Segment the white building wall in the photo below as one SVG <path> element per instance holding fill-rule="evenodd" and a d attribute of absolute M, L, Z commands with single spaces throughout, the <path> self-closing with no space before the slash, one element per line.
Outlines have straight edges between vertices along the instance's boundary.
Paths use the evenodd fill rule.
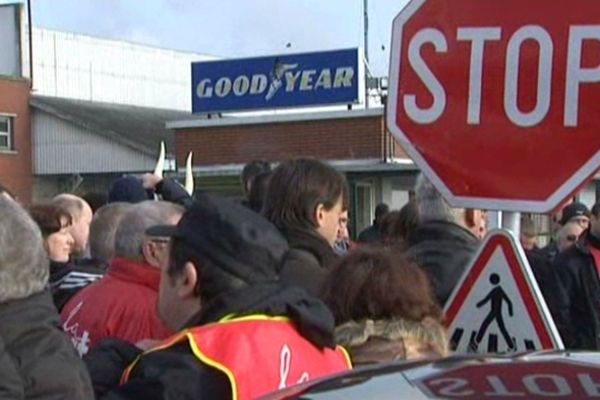
<path fill-rule="evenodd" d="M 153 170 L 156 160 L 139 152 L 107 139 L 89 131 L 81 128 L 40 110 L 34 109 L 32 120 L 33 144 L 34 174 L 39 175 L 68 174 L 140 172 L 145 172 Z"/>
<path fill-rule="evenodd" d="M 392 190 L 391 197 L 389 204 L 391 210 L 399 210 L 409 202 L 410 198 L 409 191 L 407 190 Z"/>
<path fill-rule="evenodd" d="M 170 50 L 126 42 L 92 37 L 80 34 L 69 33 L 34 27 L 33 32 L 33 44 L 34 94 L 159 108 L 191 111 L 191 62 L 210 60 L 216 57 L 194 53 Z M 30 62 L 26 53 L 25 65 Z"/>

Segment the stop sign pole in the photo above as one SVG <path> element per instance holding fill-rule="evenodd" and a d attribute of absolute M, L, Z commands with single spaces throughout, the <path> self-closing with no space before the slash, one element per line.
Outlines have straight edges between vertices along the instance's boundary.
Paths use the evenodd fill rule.
<path fill-rule="evenodd" d="M 505 213 L 500 212 L 502 221 L 502 227 L 510 230 L 518 236 L 520 232 L 520 218 L 521 214 L 517 212 L 503 212 Z"/>
<path fill-rule="evenodd" d="M 516 212 L 504 212 L 496 210 L 492 210 L 487 212 L 487 230 L 489 230 L 501 228 L 505 228 L 510 230 L 517 235 L 520 233 L 520 218 L 521 214 Z"/>
<path fill-rule="evenodd" d="M 600 8 L 595 0 L 412 0 L 394 20 L 390 61 L 390 78 L 387 123 L 388 128 L 417 165 L 453 207 L 476 208 L 514 212 L 547 212 L 557 207 L 589 180 L 600 167 L 600 111 Z M 505 218 L 518 232 L 518 215 L 505 214 Z"/>

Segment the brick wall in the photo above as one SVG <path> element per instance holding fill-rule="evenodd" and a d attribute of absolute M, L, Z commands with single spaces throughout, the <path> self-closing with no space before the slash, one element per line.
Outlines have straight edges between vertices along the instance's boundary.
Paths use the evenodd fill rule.
<path fill-rule="evenodd" d="M 199 166 L 231 164 L 242 164 L 254 159 L 265 159 L 271 161 L 277 161 L 294 157 L 309 156 L 327 160 L 343 160 L 384 158 L 384 124 L 382 115 L 361 117 L 278 123 L 176 129 L 176 153 L 179 166 L 184 164 L 185 158 L 190 150 L 194 152 L 194 163 Z"/>
<path fill-rule="evenodd" d="M 17 115 L 13 119 L 14 137 L 14 152 L 0 151 L 0 183 L 7 187 L 24 203 L 30 202 L 31 198 L 33 181 L 32 164 L 31 122 L 29 104 L 30 89 L 28 80 L 5 78 L 0 77 L 0 113 Z"/>

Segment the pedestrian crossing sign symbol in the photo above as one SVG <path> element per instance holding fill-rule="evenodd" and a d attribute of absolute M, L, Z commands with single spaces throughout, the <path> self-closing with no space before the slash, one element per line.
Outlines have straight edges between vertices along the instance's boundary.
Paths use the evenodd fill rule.
<path fill-rule="evenodd" d="M 564 349 L 563 344 L 520 244 L 510 231 L 499 229 L 490 232 L 451 296 L 445 310 L 452 349 L 459 353 L 492 353 L 501 354 L 525 351 L 548 349 Z"/>

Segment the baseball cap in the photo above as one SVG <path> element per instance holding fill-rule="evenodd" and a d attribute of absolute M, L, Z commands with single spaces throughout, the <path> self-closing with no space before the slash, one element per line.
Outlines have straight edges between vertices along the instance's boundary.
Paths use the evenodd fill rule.
<path fill-rule="evenodd" d="M 249 284 L 264 283 L 276 280 L 281 262 L 288 249 L 288 243 L 275 226 L 258 214 L 243 206 L 228 199 L 201 193 L 186 211 L 177 225 L 160 225 L 149 228 L 146 233 L 151 236 L 172 237 L 185 243 L 200 255 L 206 257 L 217 267 Z"/>
<path fill-rule="evenodd" d="M 565 207 L 562 211 L 562 217 L 560 221 L 560 225 L 564 225 L 572 219 L 578 217 L 585 217 L 590 218 L 590 211 L 586 205 L 582 203 L 578 202 L 573 202 Z"/>
<path fill-rule="evenodd" d="M 116 180 L 111 187 L 108 194 L 108 203 L 119 202 L 137 203 L 139 202 L 150 199 L 147 192 L 144 188 L 141 180 L 132 176 L 125 176 L 127 177 L 122 177 Z"/>

